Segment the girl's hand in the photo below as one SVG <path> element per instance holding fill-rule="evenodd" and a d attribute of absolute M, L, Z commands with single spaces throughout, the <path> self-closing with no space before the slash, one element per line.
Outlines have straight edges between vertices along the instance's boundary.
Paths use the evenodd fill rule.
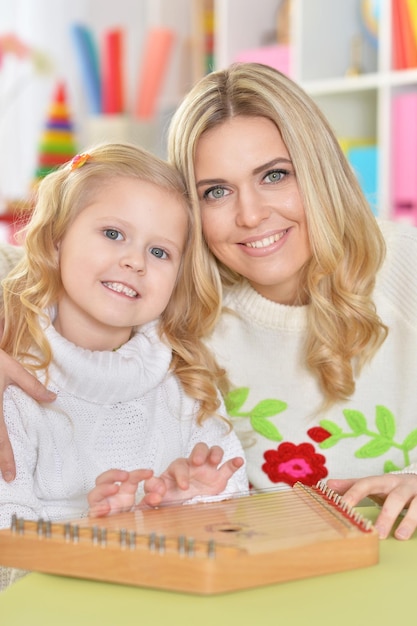
<path fill-rule="evenodd" d="M 375 525 L 381 539 L 385 539 L 389 534 L 402 511 L 407 509 L 393 536 L 401 540 L 410 539 L 417 527 L 417 474 L 400 474 L 388 474 L 358 479 L 332 479 L 327 481 L 327 486 L 343 496 L 343 500 L 352 507 L 357 505 L 360 500 L 368 497 L 382 506 L 381 511 Z"/>
<path fill-rule="evenodd" d="M 200 443 L 195 446 L 188 458 L 180 458 L 171 463 L 165 472 L 158 477 L 152 477 L 144 482 L 145 496 L 140 505 L 147 505 L 154 506 L 192 499 L 197 496 L 219 495 L 225 489 L 230 478 L 244 463 L 244 459 L 240 457 L 235 457 L 220 465 L 224 454 L 223 450 L 218 446 L 209 447 L 204 443 Z"/>
<path fill-rule="evenodd" d="M 99 475 L 95 482 L 96 486 L 88 493 L 89 517 L 100 517 L 111 514 L 123 512 L 131 510 L 135 503 L 135 497 L 139 482 L 151 478 L 153 473 L 152 470 L 134 470 L 130 472 L 116 469 L 111 469 Z"/>
<path fill-rule="evenodd" d="M 55 394 L 47 390 L 35 377 L 25 370 L 23 366 L 3 351 L 0 349 L 0 471 L 4 480 L 8 482 L 12 481 L 15 477 L 16 470 L 13 452 L 4 420 L 3 407 L 3 392 L 9 384 L 14 384 L 18 386 L 34 399 L 40 402 L 50 402 L 57 398 Z"/>

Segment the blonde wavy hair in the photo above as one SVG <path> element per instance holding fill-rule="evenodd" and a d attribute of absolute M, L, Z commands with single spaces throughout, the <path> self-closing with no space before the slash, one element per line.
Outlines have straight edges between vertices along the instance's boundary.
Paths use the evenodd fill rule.
<path fill-rule="evenodd" d="M 62 287 L 58 257 L 56 247 L 75 218 L 92 199 L 97 189 L 113 178 L 132 178 L 153 184 L 175 196 L 187 212 L 189 224 L 188 234 L 177 280 L 171 299 L 160 319 L 160 333 L 167 339 L 173 350 L 171 370 L 179 379 L 185 391 L 200 402 L 199 422 L 216 413 L 219 406 L 218 387 L 222 386 L 224 374 L 203 342 L 203 338 L 211 332 L 219 317 L 221 286 L 218 275 L 213 269 L 202 241 L 201 228 L 195 221 L 188 201 L 184 183 L 176 170 L 159 158 L 135 146 L 128 144 L 105 144 L 88 149 L 90 157 L 84 165 L 74 169 L 68 163 L 45 177 L 39 185 L 35 207 L 29 223 L 24 229 L 24 256 L 16 267 L 2 283 L 4 292 L 4 331 L 0 346 L 5 351 L 22 362 L 32 372 L 43 370 L 47 373 L 52 357 L 51 349 L 43 331 L 41 322 L 46 309 L 56 304 Z"/>
<path fill-rule="evenodd" d="M 384 340 L 388 331 L 376 313 L 373 296 L 376 275 L 385 258 L 385 243 L 372 212 L 328 122 L 312 99 L 294 82 L 273 68 L 253 63 L 241 63 L 207 75 L 196 84 L 186 96 L 171 120 L 168 138 L 168 158 L 184 177 L 196 216 L 201 224 L 194 168 L 194 157 L 199 139 L 203 133 L 235 116 L 263 117 L 271 120 L 278 129 L 291 157 L 305 211 L 312 254 L 303 271 L 299 286 L 299 303 L 308 302 L 309 325 L 305 345 L 305 363 L 319 381 L 326 406 L 349 397 L 355 390 L 355 377 L 363 365 L 370 360 Z M 223 284 L 230 287 L 243 279 L 217 260 L 217 265 Z"/>

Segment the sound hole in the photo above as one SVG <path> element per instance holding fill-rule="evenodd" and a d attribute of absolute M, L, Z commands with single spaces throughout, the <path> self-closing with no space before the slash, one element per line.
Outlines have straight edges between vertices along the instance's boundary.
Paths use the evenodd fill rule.
<path fill-rule="evenodd" d="M 235 533 L 238 533 L 245 529 L 242 525 L 235 524 L 231 524 L 219 523 L 217 524 L 213 524 L 206 527 L 206 530 L 209 532 Z"/>

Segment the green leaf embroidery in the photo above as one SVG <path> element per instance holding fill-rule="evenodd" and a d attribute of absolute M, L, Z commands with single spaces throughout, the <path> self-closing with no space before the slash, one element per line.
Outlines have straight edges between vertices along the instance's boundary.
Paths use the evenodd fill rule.
<path fill-rule="evenodd" d="M 261 417 L 254 416 L 250 418 L 250 422 L 253 429 L 255 431 L 266 438 L 273 441 L 282 441 L 282 437 L 280 433 L 274 424 L 265 419 Z"/>
<path fill-rule="evenodd" d="M 262 418 L 271 417 L 280 413 L 287 408 L 287 404 L 279 400 L 267 399 L 258 403 L 250 412 L 252 418 Z"/>
<path fill-rule="evenodd" d="M 225 403 L 228 414 L 234 418 L 249 418 L 252 429 L 269 440 L 276 441 L 282 441 L 282 436 L 276 426 L 266 419 L 276 415 L 282 412 L 287 408 L 287 404 L 281 400 L 271 399 L 265 399 L 256 404 L 254 408 L 249 411 L 243 411 L 241 410 L 248 398 L 250 389 L 246 387 L 243 387 L 232 390 L 225 398 Z"/>
<path fill-rule="evenodd" d="M 330 435 L 341 435 L 343 434 L 343 430 L 335 423 L 329 420 L 321 420 L 320 422 L 320 426 L 324 429 L 330 433 Z"/>
<path fill-rule="evenodd" d="M 352 432 L 345 432 L 336 424 L 329 420 L 320 420 L 320 426 L 328 431 L 331 436 L 319 443 L 321 449 L 325 450 L 331 448 L 343 439 L 362 436 L 368 438 L 368 442 L 357 450 L 355 453 L 356 458 L 372 458 L 380 456 L 387 453 L 391 448 L 395 448 L 403 452 L 404 460 L 404 467 L 410 463 L 409 455 L 409 451 L 417 447 L 417 429 L 413 430 L 405 439 L 402 444 L 394 440 L 396 429 L 396 422 L 394 414 L 386 407 L 378 404 L 375 411 L 375 420 L 376 430 L 373 431 L 368 428 L 367 421 L 363 413 L 359 411 L 347 409 L 342 412 L 351 431 Z M 400 468 L 390 460 L 385 462 L 385 471 L 394 471 Z"/>
<path fill-rule="evenodd" d="M 384 465 L 384 473 L 389 473 L 394 471 L 398 471 L 402 468 L 399 467 L 391 461 L 386 461 Z"/>
<path fill-rule="evenodd" d="M 417 429 L 413 431 L 405 438 L 405 439 L 403 443 L 403 448 L 408 451 L 412 450 L 413 449 L 417 446 Z"/>
<path fill-rule="evenodd" d="M 395 420 L 393 414 L 385 407 L 380 405 L 376 407 L 376 425 L 379 432 L 382 436 L 390 440 L 393 440 L 396 430 Z"/>
<path fill-rule="evenodd" d="M 355 454 L 356 458 L 372 458 L 383 455 L 385 453 L 393 446 L 391 441 L 381 437 L 375 437 L 375 438 L 357 450 Z"/>
<path fill-rule="evenodd" d="M 230 416 L 235 416 L 239 410 L 245 403 L 248 397 L 249 393 L 249 388 L 245 387 L 241 387 L 236 389 L 229 392 L 225 398 L 226 409 Z"/>
<path fill-rule="evenodd" d="M 342 412 L 347 422 L 353 433 L 360 435 L 366 432 L 367 428 L 367 424 L 365 416 L 361 412 L 347 409 Z"/>
<path fill-rule="evenodd" d="M 319 445 L 320 449 L 324 449 L 322 450 L 328 449 L 334 446 L 340 441 L 342 437 L 337 435 L 334 435 L 322 441 Z"/>

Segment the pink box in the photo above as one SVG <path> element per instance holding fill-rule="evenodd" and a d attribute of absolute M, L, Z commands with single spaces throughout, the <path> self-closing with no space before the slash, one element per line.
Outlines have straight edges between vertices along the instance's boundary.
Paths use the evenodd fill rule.
<path fill-rule="evenodd" d="M 392 204 L 393 218 L 417 225 L 417 92 L 408 92 L 394 96 L 392 106 Z"/>
<path fill-rule="evenodd" d="M 277 44 L 278 45 L 273 45 L 250 49 L 240 51 L 235 57 L 235 62 L 255 62 L 270 66 L 289 76 L 291 73 L 291 61 L 290 46 Z"/>

